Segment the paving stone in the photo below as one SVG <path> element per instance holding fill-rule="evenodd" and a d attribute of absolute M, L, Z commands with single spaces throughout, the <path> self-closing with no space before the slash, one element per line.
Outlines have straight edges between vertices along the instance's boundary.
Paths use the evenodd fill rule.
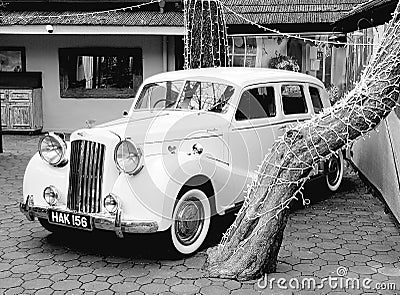
<path fill-rule="evenodd" d="M 348 254 L 350 255 L 346 255 L 346 259 L 351 260 L 349 261 L 360 262 L 366 262 L 370 260 L 371 260 L 371 258 L 365 255 L 359 254 Z"/>
<path fill-rule="evenodd" d="M 93 272 L 93 269 L 88 267 L 73 267 L 66 270 L 66 271 L 67 274 L 72 275 L 80 275 L 89 274 Z"/>
<path fill-rule="evenodd" d="M 125 283 L 121 283 L 113 284 L 110 288 L 111 290 L 116 292 L 118 293 L 136 291 L 134 290 L 139 290 L 140 286 L 139 284 L 132 282 L 123 282 Z"/>
<path fill-rule="evenodd" d="M 400 268 L 390 267 L 381 267 L 383 268 L 379 268 L 378 271 L 380 273 L 387 276 L 391 276 L 400 277 Z"/>
<path fill-rule="evenodd" d="M 121 276 L 126 277 L 142 277 L 147 275 L 151 272 L 150 271 L 145 269 L 142 267 L 134 267 L 130 269 L 127 269 L 120 272 Z"/>
<path fill-rule="evenodd" d="M 151 269 L 149 275 L 150 276 L 153 278 L 161 278 L 165 279 L 173 277 L 176 275 L 176 271 L 174 271 L 170 269 L 166 270 L 167 269 Z"/>
<path fill-rule="evenodd" d="M 377 272 L 374 268 L 367 266 L 353 266 L 349 268 L 351 271 L 362 275 L 371 275 Z"/>
<path fill-rule="evenodd" d="M 85 283 L 91 282 L 95 280 L 96 278 L 96 276 L 92 274 L 88 274 L 81 276 L 79 279 L 80 282 Z"/>
<path fill-rule="evenodd" d="M 9 288 L 6 292 L 5 290 L 4 295 L 19 295 L 24 293 L 24 289 L 21 287 L 16 287 L 14 288 Z"/>
<path fill-rule="evenodd" d="M 81 286 L 81 290 L 82 289 L 86 291 L 98 292 L 104 290 L 108 289 L 110 286 L 110 284 L 106 282 L 96 281 L 92 282 L 86 283 Z"/>
<path fill-rule="evenodd" d="M 83 284 L 78 281 L 74 280 L 64 280 L 56 282 L 51 286 L 52 289 L 60 291 L 66 291 L 79 288 L 79 287 Z"/>
<path fill-rule="evenodd" d="M 293 266 L 293 269 L 301 272 L 302 273 L 311 273 L 320 269 L 320 267 L 316 265 L 310 264 L 298 264 Z"/>
<path fill-rule="evenodd" d="M 147 284 L 141 287 L 140 286 L 140 291 L 144 292 L 145 294 L 152 293 L 158 294 L 162 292 L 168 291 L 170 287 L 164 284 Z"/>
<path fill-rule="evenodd" d="M 198 255 L 200 256 L 195 256 L 185 259 L 184 264 L 186 266 L 189 268 L 201 268 L 203 267 L 207 257 L 203 255 Z"/>
<path fill-rule="evenodd" d="M 335 253 L 323 253 L 319 255 L 319 258 L 323 260 L 330 261 L 340 261 L 345 259 L 346 258 L 342 255 Z"/>
<path fill-rule="evenodd" d="M 39 268 L 35 265 L 27 264 L 22 264 L 24 265 L 19 265 L 14 267 L 10 269 L 11 272 L 16 273 L 25 273 L 34 272 Z"/>
<path fill-rule="evenodd" d="M 175 294 L 196 294 L 200 289 L 200 287 L 191 284 L 187 284 L 183 283 L 181 284 L 175 285 L 171 287 L 171 292 Z"/>
<path fill-rule="evenodd" d="M 376 261 L 383 263 L 394 263 L 399 261 L 400 260 L 396 257 L 389 255 L 376 255 L 372 258 L 375 262 Z"/>
<path fill-rule="evenodd" d="M 25 282 L 22 286 L 25 289 L 40 289 L 48 287 L 52 285 L 54 283 L 50 280 L 48 279 L 44 279 L 39 278 L 31 280 Z"/>
<path fill-rule="evenodd" d="M 14 278 L 8 277 L 10 278 L 4 278 L 0 279 L 0 287 L 3 288 L 10 288 L 20 286 L 23 282 L 23 280 L 19 278 Z"/>
<path fill-rule="evenodd" d="M 53 294 L 54 290 L 50 288 L 42 288 L 44 289 L 37 290 L 35 293 L 35 295 L 48 295 Z M 80 294 L 78 289 L 78 291 L 77 292 L 71 293 L 69 294 L 73 294 L 75 295 Z M 21 294 L 23 294 L 22 292 Z M 67 293 L 68 295 L 68 292 Z"/>
<path fill-rule="evenodd" d="M 38 270 L 39 273 L 44 274 L 49 274 L 51 275 L 60 273 L 65 271 L 65 267 L 60 265 L 50 265 L 48 266 L 40 267 Z"/>
<path fill-rule="evenodd" d="M 143 276 L 145 277 L 140 277 L 135 280 L 136 282 L 137 283 L 141 285 L 151 284 L 149 283 L 151 283 L 153 279 L 149 276 Z"/>
<path fill-rule="evenodd" d="M 179 278 L 175 277 L 171 277 L 167 279 L 163 282 L 167 285 L 170 286 L 176 285 L 182 282 L 183 281 Z"/>
<path fill-rule="evenodd" d="M 198 279 L 203 277 L 204 275 L 205 274 L 201 271 L 197 269 L 189 269 L 186 271 L 177 273 L 177 276 L 183 279 Z"/>
<path fill-rule="evenodd" d="M 224 283 L 224 287 L 225 287 L 230 290 L 235 290 L 240 288 L 241 287 L 241 283 L 237 281 L 231 280 L 228 281 Z"/>
<path fill-rule="evenodd" d="M 220 286 L 207 286 L 201 288 L 200 293 L 204 295 L 216 295 L 214 294 L 222 295 L 226 295 L 230 293 L 230 289 L 229 291 L 227 288 Z"/>
<path fill-rule="evenodd" d="M 114 284 L 119 283 L 124 281 L 124 277 L 123 277 L 119 275 L 118 276 L 114 276 L 107 278 L 107 282 L 111 283 L 109 284 Z"/>
<path fill-rule="evenodd" d="M 210 280 L 206 278 L 201 278 L 196 280 L 195 280 L 194 284 L 200 287 L 203 287 L 211 285 L 211 280 Z"/>

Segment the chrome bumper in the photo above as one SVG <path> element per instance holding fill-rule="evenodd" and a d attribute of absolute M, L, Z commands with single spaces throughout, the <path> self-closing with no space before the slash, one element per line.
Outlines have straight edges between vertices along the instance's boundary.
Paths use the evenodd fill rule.
<path fill-rule="evenodd" d="M 110 231 L 114 231 L 119 238 L 123 238 L 123 233 L 150 233 L 158 231 L 158 226 L 157 222 L 153 221 L 142 221 L 122 220 L 121 216 L 122 214 L 121 210 L 118 210 L 115 216 L 111 217 L 97 214 L 88 214 L 87 216 L 91 217 L 93 221 L 93 227 L 97 229 L 105 230 Z M 29 195 L 26 200 L 26 202 L 21 202 L 19 206 L 21 211 L 26 217 L 29 221 L 33 221 L 35 217 L 43 219 L 48 220 L 48 215 L 47 208 L 44 207 L 34 206 L 33 201 L 33 196 Z"/>

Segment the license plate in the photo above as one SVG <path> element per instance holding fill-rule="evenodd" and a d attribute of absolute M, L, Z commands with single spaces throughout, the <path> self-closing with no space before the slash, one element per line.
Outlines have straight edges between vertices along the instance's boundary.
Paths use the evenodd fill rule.
<path fill-rule="evenodd" d="M 58 225 L 87 230 L 92 230 L 92 221 L 91 217 L 79 214 L 67 212 L 57 211 L 49 209 L 48 212 L 48 218 L 50 223 Z"/>

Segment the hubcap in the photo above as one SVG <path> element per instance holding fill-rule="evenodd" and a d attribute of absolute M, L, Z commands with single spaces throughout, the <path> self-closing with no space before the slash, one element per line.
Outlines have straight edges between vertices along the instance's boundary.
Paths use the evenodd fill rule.
<path fill-rule="evenodd" d="M 175 222 L 175 233 L 177 238 L 181 243 L 185 245 L 189 245 L 196 241 L 200 234 L 202 230 L 204 222 L 204 209 L 201 203 L 198 199 L 194 197 L 190 197 L 182 202 L 177 209 L 177 212 Z"/>
<path fill-rule="evenodd" d="M 328 167 L 328 179 L 329 183 L 333 185 L 336 184 L 340 177 L 340 159 L 334 156 L 329 160 Z"/>

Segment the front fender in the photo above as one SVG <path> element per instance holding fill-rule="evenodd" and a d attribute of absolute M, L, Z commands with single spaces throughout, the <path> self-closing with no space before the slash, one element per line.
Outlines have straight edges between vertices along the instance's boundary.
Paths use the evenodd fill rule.
<path fill-rule="evenodd" d="M 210 179 L 220 170 L 215 164 L 215 161 L 206 156 L 201 156 L 196 154 L 180 153 L 175 154 L 169 154 L 146 156 L 143 169 L 136 175 L 131 176 L 123 173 L 119 175 L 113 187 L 111 192 L 120 198 L 122 207 L 123 217 L 142 221 L 149 220 L 155 220 L 159 225 L 159 231 L 168 229 L 171 224 L 172 213 L 176 199 L 181 189 L 189 179 L 200 174 Z"/>
<path fill-rule="evenodd" d="M 54 167 L 43 161 L 38 153 L 36 153 L 29 162 L 26 168 L 23 181 L 23 202 L 25 202 L 28 195 L 33 195 L 33 201 L 35 205 L 43 206 L 47 206 L 47 204 L 42 196 L 45 188 L 50 185 L 56 186 L 60 193 L 60 204 L 66 204 L 66 198 L 68 190 L 69 164 L 68 164 L 63 167 Z"/>

